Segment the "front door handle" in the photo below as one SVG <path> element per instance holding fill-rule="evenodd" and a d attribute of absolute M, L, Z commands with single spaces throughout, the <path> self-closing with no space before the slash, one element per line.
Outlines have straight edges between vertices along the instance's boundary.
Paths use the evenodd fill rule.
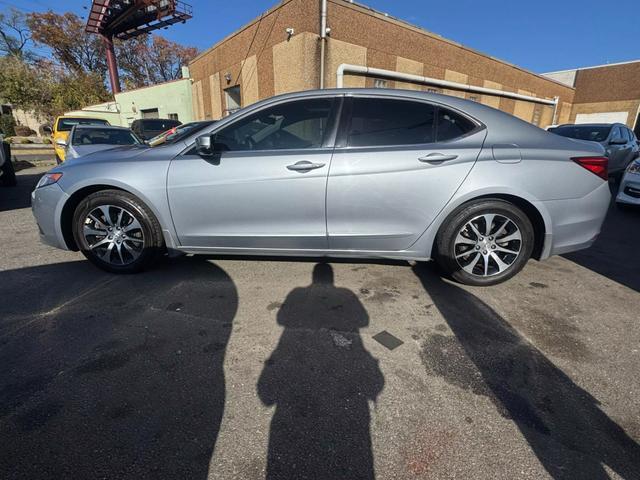
<path fill-rule="evenodd" d="M 453 160 L 459 157 L 457 155 L 453 154 L 431 153 L 418 158 L 419 161 L 425 163 L 438 164 L 447 161 Z"/>
<path fill-rule="evenodd" d="M 300 161 L 288 166 L 287 165 L 287 169 L 294 171 L 307 171 L 324 167 L 326 165 L 323 163 L 315 163 L 307 161 Z"/>

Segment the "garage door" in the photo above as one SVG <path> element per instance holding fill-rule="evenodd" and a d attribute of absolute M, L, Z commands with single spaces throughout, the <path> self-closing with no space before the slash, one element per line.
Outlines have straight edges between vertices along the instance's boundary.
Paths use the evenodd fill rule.
<path fill-rule="evenodd" d="M 575 122 L 576 124 L 593 123 L 621 123 L 626 124 L 628 117 L 628 112 L 623 111 L 621 112 L 605 112 L 586 114 L 577 114 Z"/>

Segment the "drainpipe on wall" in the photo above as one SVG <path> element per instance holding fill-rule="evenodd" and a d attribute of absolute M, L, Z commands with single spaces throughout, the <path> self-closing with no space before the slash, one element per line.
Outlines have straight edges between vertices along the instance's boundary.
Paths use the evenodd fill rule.
<path fill-rule="evenodd" d="M 319 88 L 324 90 L 325 62 L 326 53 L 327 33 L 327 0 L 321 0 L 321 11 L 320 34 L 320 38 L 321 44 L 320 49 L 320 77 Z"/>
<path fill-rule="evenodd" d="M 556 125 L 557 121 L 557 116 L 559 104 L 559 98 L 560 97 L 556 96 L 554 98 L 555 103 L 554 105 L 553 112 L 552 125 Z"/>
<path fill-rule="evenodd" d="M 342 64 L 338 67 L 337 74 L 337 88 L 344 88 L 344 77 L 345 73 L 350 73 L 360 75 L 366 75 L 404 81 L 414 83 L 437 86 L 444 88 L 497 96 L 547 105 L 554 106 L 554 117 L 555 119 L 559 98 L 549 99 L 520 94 L 518 93 L 448 81 L 434 78 L 404 73 L 388 70 L 373 68 L 358 65 Z"/>

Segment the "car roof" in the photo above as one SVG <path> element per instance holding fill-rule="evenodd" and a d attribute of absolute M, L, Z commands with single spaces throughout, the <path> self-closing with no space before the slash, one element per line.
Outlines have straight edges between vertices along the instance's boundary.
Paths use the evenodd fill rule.
<path fill-rule="evenodd" d="M 125 130 L 129 131 L 131 130 L 127 127 L 116 126 L 110 125 L 82 125 L 78 124 L 80 125 L 76 125 L 72 128 L 77 129 L 88 129 L 92 130 L 97 129 L 121 130 Z"/>

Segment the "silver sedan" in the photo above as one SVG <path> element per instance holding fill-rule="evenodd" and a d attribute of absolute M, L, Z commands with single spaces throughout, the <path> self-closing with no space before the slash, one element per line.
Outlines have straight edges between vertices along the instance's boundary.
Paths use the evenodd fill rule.
<path fill-rule="evenodd" d="M 56 167 L 44 176 L 33 193 L 33 211 L 44 241 L 56 247 L 80 251 L 92 262 L 111 273 L 143 270 L 164 253 L 323 256 L 436 260 L 446 274 L 465 284 L 488 285 L 504 281 L 517 273 L 531 257 L 541 259 L 590 246 L 598 235 L 611 199 L 607 181 L 607 163 L 602 145 L 555 136 L 505 113 L 477 103 L 453 97 L 413 91 L 374 89 L 344 89 L 302 92 L 275 97 L 250 106 L 193 135 L 153 148 L 124 147 L 90 155 L 83 160 Z"/>

